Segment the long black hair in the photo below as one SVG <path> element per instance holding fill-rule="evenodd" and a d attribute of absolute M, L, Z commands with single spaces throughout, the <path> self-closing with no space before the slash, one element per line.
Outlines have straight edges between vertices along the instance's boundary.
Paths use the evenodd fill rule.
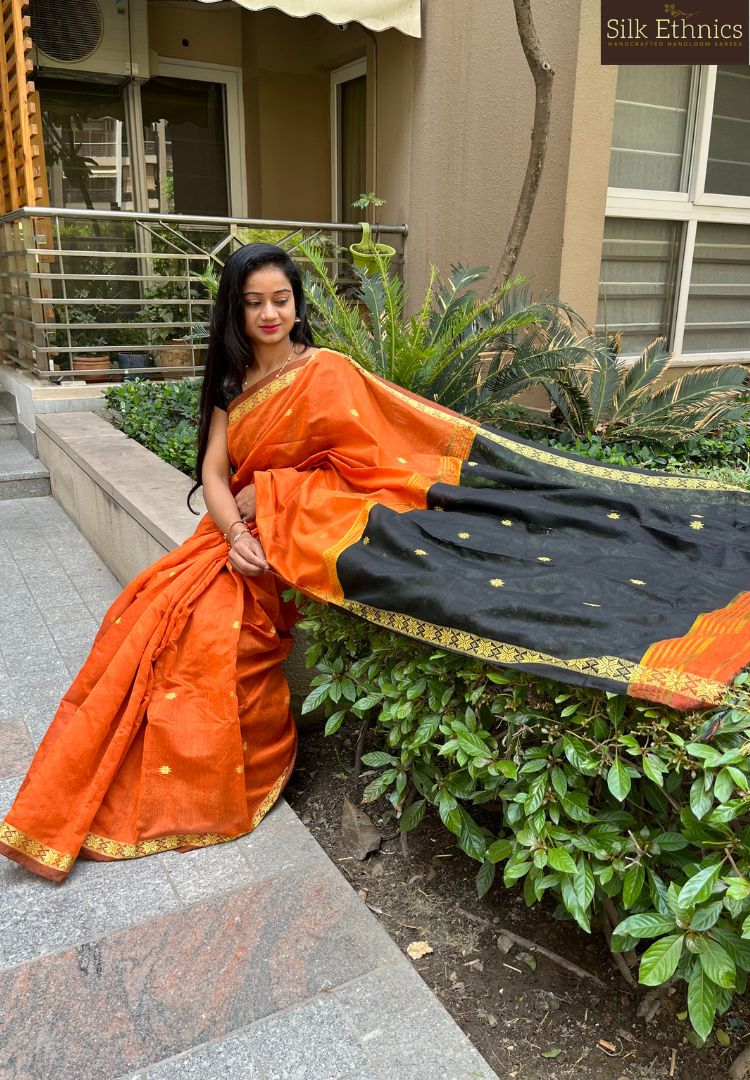
<path fill-rule="evenodd" d="M 191 510 L 190 500 L 202 482 L 202 468 L 205 456 L 213 408 L 217 400 L 228 400 L 240 394 L 247 368 L 255 361 L 251 344 L 244 332 L 244 283 L 250 274 L 267 266 L 277 266 L 289 281 L 293 292 L 296 321 L 290 332 L 290 341 L 308 346 L 315 345 L 306 314 L 306 304 L 299 267 L 281 247 L 265 243 L 253 243 L 240 248 L 228 258 L 222 272 L 212 316 L 208 350 L 201 391 L 196 468 L 196 483 L 188 495 L 188 505 Z"/>

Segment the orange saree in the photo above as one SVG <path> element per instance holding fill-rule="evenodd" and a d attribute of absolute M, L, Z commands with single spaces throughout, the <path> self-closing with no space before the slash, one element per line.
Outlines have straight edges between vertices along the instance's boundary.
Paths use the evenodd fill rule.
<path fill-rule="evenodd" d="M 62 881 L 77 858 L 118 859 L 224 842 L 254 829 L 278 797 L 293 770 L 297 740 L 282 663 L 290 651 L 295 608 L 280 598 L 286 585 L 421 642 L 535 674 L 690 708 L 719 700 L 729 679 L 750 660 L 750 497 L 712 480 L 621 469 L 551 451 L 478 424 L 378 379 L 341 354 L 320 348 L 311 358 L 253 387 L 230 403 L 228 437 L 235 490 L 256 483 L 257 532 L 273 572 L 248 580 L 229 567 L 227 544 L 208 516 L 191 538 L 138 576 L 111 606 L 84 667 L 65 696 L 0 831 L 0 852 L 46 877 Z"/>

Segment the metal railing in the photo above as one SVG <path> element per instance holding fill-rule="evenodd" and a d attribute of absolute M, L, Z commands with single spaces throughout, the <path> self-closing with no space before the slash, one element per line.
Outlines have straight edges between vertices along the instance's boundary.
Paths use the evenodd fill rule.
<path fill-rule="evenodd" d="M 285 247 L 304 267 L 304 254 L 295 246 L 303 239 L 318 238 L 325 243 L 325 259 L 344 291 L 355 282 L 347 245 L 360 239 L 361 227 L 354 224 L 188 216 L 183 215 L 27 207 L 0 217 L 0 356 L 52 381 L 84 376 L 93 381 L 118 381 L 129 372 L 132 377 L 194 376 L 202 370 L 214 280 L 230 253 L 243 244 L 261 240 Z M 397 273 L 403 273 L 406 226 L 373 226 L 373 232 L 397 250 L 391 265 Z M 102 359 L 99 367 L 90 368 L 94 357 Z"/>

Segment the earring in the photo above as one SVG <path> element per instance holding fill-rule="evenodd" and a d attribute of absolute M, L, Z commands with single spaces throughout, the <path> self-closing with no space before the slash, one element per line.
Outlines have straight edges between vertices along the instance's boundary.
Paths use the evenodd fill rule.
<path fill-rule="evenodd" d="M 301 320 L 299 316 L 297 316 L 294 321 L 296 323 L 300 323 Z"/>

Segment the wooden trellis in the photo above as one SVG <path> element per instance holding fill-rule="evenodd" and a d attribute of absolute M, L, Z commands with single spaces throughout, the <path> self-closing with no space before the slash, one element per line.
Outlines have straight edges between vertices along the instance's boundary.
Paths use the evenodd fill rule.
<path fill-rule="evenodd" d="M 2 127 L 0 131 L 0 212 L 6 213 L 24 206 L 48 205 L 48 198 L 39 106 L 39 96 L 30 77 L 33 67 L 29 54 L 33 44 L 29 35 L 30 18 L 26 11 L 28 4 L 25 0 L 0 0 L 0 9 L 2 13 L 3 46 L 0 50 L 0 103 L 2 107 Z"/>

